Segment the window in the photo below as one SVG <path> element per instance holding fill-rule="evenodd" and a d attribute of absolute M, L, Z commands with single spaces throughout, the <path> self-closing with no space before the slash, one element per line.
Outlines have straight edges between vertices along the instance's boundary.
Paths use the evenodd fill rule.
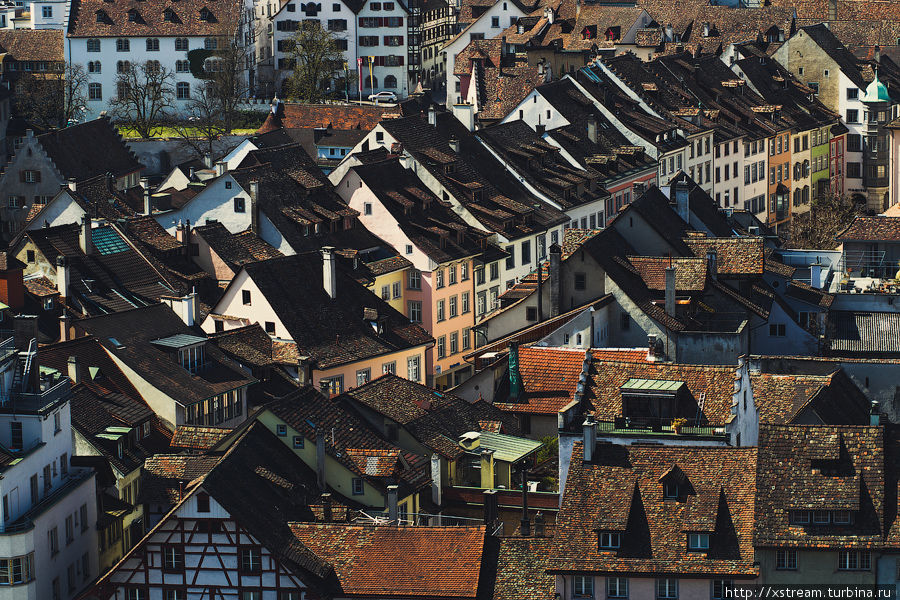
<path fill-rule="evenodd" d="M 593 577 L 589 576 L 580 576 L 576 575 L 573 579 L 573 596 L 581 598 L 593 598 L 594 593 L 593 584 Z"/>
<path fill-rule="evenodd" d="M 281 437 L 282 437 L 286 436 L 287 432 L 286 425 L 284 424 L 277 424 L 276 427 L 276 434 Z"/>
<path fill-rule="evenodd" d="M 147 596 L 146 592 L 144 588 L 134 587 L 126 588 L 125 595 L 125 600 L 147 600 Z"/>
<path fill-rule="evenodd" d="M 247 305 L 247 306 L 251 305 L 251 292 L 248 290 L 242 290 L 242 301 L 243 305 Z"/>
<path fill-rule="evenodd" d="M 586 290 L 586 273 L 574 273 L 574 290 Z"/>
<path fill-rule="evenodd" d="M 17 585 L 30 582 L 34 579 L 34 559 L 33 552 L 23 556 L 14 557 L 6 559 L 0 559 L 0 585 Z M 55 584 L 58 588 L 58 580 L 55 580 Z M 54 592 L 59 596 L 55 587 Z"/>
<path fill-rule="evenodd" d="M 187 51 L 189 48 L 189 43 L 187 38 L 175 38 L 175 51 Z"/>
<path fill-rule="evenodd" d="M 489 268 L 490 272 L 490 280 L 493 281 L 499 279 L 499 262 L 495 262 L 490 264 Z"/>
<path fill-rule="evenodd" d="M 673 578 L 663 578 L 657 580 L 656 585 L 657 594 L 656 595 L 657 599 L 678 599 L 678 580 Z"/>
<path fill-rule="evenodd" d="M 244 573 L 259 573 L 261 570 L 261 555 L 259 547 L 245 547 L 240 549 L 241 567 L 241 571 Z"/>
<path fill-rule="evenodd" d="M 73 515 L 68 515 L 65 520 L 66 546 L 70 545 L 74 540 L 74 526 Z"/>
<path fill-rule="evenodd" d="M 422 323 L 422 301 L 408 301 L 408 314 L 410 322 L 415 323 Z"/>
<path fill-rule="evenodd" d="M 791 523 L 798 524 L 808 524 L 810 521 L 810 511 L 806 510 L 793 510 L 790 514 Z"/>
<path fill-rule="evenodd" d="M 58 528 L 55 526 L 48 531 L 48 542 L 50 549 L 52 555 L 56 555 L 59 551 Z"/>
<path fill-rule="evenodd" d="M 205 38 L 204 43 L 204 49 L 209 50 L 216 50 L 218 46 L 217 39 L 213 38 Z"/>
<path fill-rule="evenodd" d="M 862 150 L 862 136 L 858 134 L 847 134 L 847 150 L 849 151 L 858 152 Z"/>
<path fill-rule="evenodd" d="M 407 288 L 411 290 L 421 290 L 421 273 L 417 270 L 413 269 L 409 271 L 408 278 L 408 284 Z"/>
<path fill-rule="evenodd" d="M 599 535 L 599 549 L 616 549 L 620 547 L 621 537 L 620 533 L 608 532 L 601 532 Z"/>
<path fill-rule="evenodd" d="M 357 387 L 364 385 L 370 381 L 371 377 L 371 369 L 365 368 L 366 369 L 356 370 L 356 383 Z"/>
<path fill-rule="evenodd" d="M 849 524 L 851 521 L 850 512 L 845 510 L 836 510 L 832 512 L 832 519 L 833 523 L 838 524 Z"/>
<path fill-rule="evenodd" d="M 769 324 L 769 333 L 770 337 L 785 337 L 786 333 L 785 324 Z"/>
<path fill-rule="evenodd" d="M 851 550 L 849 551 L 839 551 L 838 570 L 871 570 L 871 552 L 862 550 Z"/>
<path fill-rule="evenodd" d="M 413 253 L 413 247 L 411 244 L 407 244 L 405 248 L 405 251 L 407 255 L 409 255 Z"/>
<path fill-rule="evenodd" d="M 14 421 L 10 423 L 11 435 L 11 449 L 15 450 L 19 450 L 23 449 L 23 423 L 20 421 Z"/>
<path fill-rule="evenodd" d="M 731 590 L 734 584 L 732 580 L 713 580 L 712 585 L 712 594 L 711 596 L 712 600 L 723 600 L 727 597 L 733 597 L 725 590 Z"/>
<path fill-rule="evenodd" d="M 117 52 L 130 52 L 130 40 L 126 39 L 116 39 L 116 48 Z"/>
<path fill-rule="evenodd" d="M 453 296 L 449 298 L 449 317 L 452 318 L 458 316 L 458 296 Z"/>
<path fill-rule="evenodd" d="M 688 533 L 688 550 L 709 550 L 709 534 L 703 533 Z"/>
<path fill-rule="evenodd" d="M 461 295 L 461 310 L 462 314 L 467 314 L 470 310 L 470 292 L 463 292 Z"/>
<path fill-rule="evenodd" d="M 181 546 L 169 545 L 163 546 L 163 568 L 165 571 L 176 572 L 184 571 L 184 551 Z"/>
<path fill-rule="evenodd" d="M 607 598 L 614 599 L 623 599 L 628 597 L 628 579 L 623 577 L 609 577 L 607 580 Z"/>
<path fill-rule="evenodd" d="M 81 531 L 84 532 L 89 529 L 88 518 L 88 512 L 86 504 L 82 504 L 79 511 L 81 523 Z"/>
<path fill-rule="evenodd" d="M 858 99 L 858 97 L 859 89 L 854 87 L 852 88 L 847 88 L 846 91 L 846 96 L 848 100 L 854 100 Z"/>
<path fill-rule="evenodd" d="M 165 589 L 163 592 L 163 600 L 186 600 L 186 591 L 181 589 Z"/>
<path fill-rule="evenodd" d="M 208 494 L 204 492 L 199 492 L 196 497 L 197 503 L 197 512 L 202 513 L 206 513 L 210 512 L 210 498 Z"/>
<path fill-rule="evenodd" d="M 797 570 L 797 551 L 793 549 L 776 549 L 776 570 Z"/>
<path fill-rule="evenodd" d="M 148 38 L 146 41 L 146 51 L 159 51 L 159 39 L 155 38 Z"/>
<path fill-rule="evenodd" d="M 177 99 L 182 100 L 187 100 L 191 98 L 190 85 L 188 82 L 178 82 L 176 85 L 176 95 Z"/>
<path fill-rule="evenodd" d="M 100 52 L 100 39 L 87 39 L 87 52 Z"/>
<path fill-rule="evenodd" d="M 531 262 L 530 241 L 526 240 L 521 243 L 521 264 L 530 264 Z"/>
<path fill-rule="evenodd" d="M 464 328 L 462 331 L 462 350 L 464 351 L 470 349 L 471 345 L 471 328 Z"/>
<path fill-rule="evenodd" d="M 189 61 L 185 60 L 176 60 L 175 67 L 176 73 L 184 73 L 189 72 L 190 68 L 189 65 Z"/>
<path fill-rule="evenodd" d="M 392 297 L 393 299 L 397 299 L 401 297 L 401 283 L 399 282 L 394 282 L 392 285 Z"/>
<path fill-rule="evenodd" d="M 99 83 L 89 83 L 88 88 L 88 96 L 89 100 L 96 101 L 102 100 L 102 85 Z"/>
<path fill-rule="evenodd" d="M 43 6 L 42 9 L 42 17 L 45 18 L 52 18 L 53 16 L 52 6 Z"/>
<path fill-rule="evenodd" d="M 419 382 L 421 378 L 420 358 L 417 354 L 417 356 L 409 357 L 407 361 L 407 379 L 414 382 Z"/>
<path fill-rule="evenodd" d="M 468 263 L 460 263 L 460 281 L 467 281 L 469 278 L 469 267 Z"/>
<path fill-rule="evenodd" d="M 846 114 L 846 122 L 852 124 L 859 123 L 859 113 L 858 109 L 847 109 Z"/>
<path fill-rule="evenodd" d="M 861 178 L 861 162 L 847 162 L 846 176 L 849 178 Z"/>
<path fill-rule="evenodd" d="M 450 347 L 449 351 L 451 356 L 459 352 L 459 332 L 452 332 L 450 335 Z"/>
<path fill-rule="evenodd" d="M 435 288 L 439 289 L 444 287 L 444 273 L 442 269 L 438 269 L 435 273 Z"/>
<path fill-rule="evenodd" d="M 382 364 L 382 374 L 387 374 L 389 373 L 395 375 L 396 373 L 396 364 L 395 360 L 390 362 Z"/>
<path fill-rule="evenodd" d="M 446 336 L 439 336 L 436 341 L 436 346 L 437 358 L 442 359 L 446 357 Z"/>

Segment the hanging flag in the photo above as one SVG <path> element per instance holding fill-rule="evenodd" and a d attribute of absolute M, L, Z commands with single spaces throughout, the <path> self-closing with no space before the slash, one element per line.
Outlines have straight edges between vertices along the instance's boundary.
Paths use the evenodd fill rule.
<path fill-rule="evenodd" d="M 357 57 L 358 75 L 358 89 L 360 96 L 360 100 L 362 96 L 363 84 L 361 75 L 362 73 L 362 66 L 363 60 L 360 56 L 358 59 Z"/>

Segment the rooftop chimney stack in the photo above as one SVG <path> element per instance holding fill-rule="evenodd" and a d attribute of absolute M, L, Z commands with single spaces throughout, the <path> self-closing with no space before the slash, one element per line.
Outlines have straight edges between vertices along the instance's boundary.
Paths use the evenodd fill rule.
<path fill-rule="evenodd" d="M 665 269 L 665 309 L 666 313 L 672 316 L 675 316 L 676 294 L 676 267 L 670 266 Z"/>
<path fill-rule="evenodd" d="M 68 259 L 65 255 L 58 255 L 56 259 L 56 285 L 60 295 L 61 300 L 65 299 L 69 297 L 70 277 L 70 273 Z"/>
<path fill-rule="evenodd" d="M 321 494 L 321 498 L 323 506 L 323 522 L 333 522 L 333 517 L 332 502 L 331 493 L 326 492 Z"/>
<path fill-rule="evenodd" d="M 77 356 L 73 355 L 68 357 L 67 364 L 67 374 L 73 385 L 80 383 L 81 378 L 79 362 Z"/>
<path fill-rule="evenodd" d="M 259 235 L 259 181 L 251 181 L 249 186 L 250 204 L 251 230 L 255 235 Z"/>
<path fill-rule="evenodd" d="M 460 149 L 459 140 L 455 137 L 451 137 L 448 143 L 453 152 L 458 154 Z"/>
<path fill-rule="evenodd" d="M 321 249 L 323 260 L 323 286 L 326 292 L 332 299 L 336 298 L 337 291 L 336 272 L 336 267 L 334 253 L 334 247 L 327 246 Z"/>
<path fill-rule="evenodd" d="M 591 416 L 587 416 L 583 424 L 583 436 L 584 458 L 584 462 L 589 463 L 593 461 L 594 457 L 594 453 L 596 446 L 596 423 Z"/>
<path fill-rule="evenodd" d="M 680 181 L 674 184 L 674 190 L 676 206 L 676 211 L 683 221 L 688 224 L 690 223 L 689 192 L 687 183 L 683 181 Z"/>
<path fill-rule="evenodd" d="M 709 250 L 706 255 L 707 261 L 707 268 L 710 276 L 713 280 L 717 280 L 718 275 L 717 270 L 717 252 L 714 250 Z"/>
<path fill-rule="evenodd" d="M 648 352 L 646 358 L 647 362 L 654 362 L 656 359 L 656 352 L 657 336 L 654 334 L 648 334 Z"/>
<path fill-rule="evenodd" d="M 85 255 L 89 255 L 93 253 L 92 232 L 92 224 L 91 217 L 86 214 L 82 216 L 81 231 L 79 237 L 80 248 Z"/>
<path fill-rule="evenodd" d="M 552 244 L 549 250 L 550 306 L 550 318 L 557 317 L 560 313 L 561 279 L 561 247 L 557 244 Z"/>
<path fill-rule="evenodd" d="M 215 165 L 215 173 L 216 177 L 220 177 L 228 172 L 227 163 L 224 161 L 217 161 Z"/>
<path fill-rule="evenodd" d="M 538 511 L 535 516 L 534 523 L 534 537 L 544 537 L 545 533 L 545 520 L 543 515 L 541 511 Z"/>
<path fill-rule="evenodd" d="M 77 183 L 75 178 L 69 178 L 67 181 L 67 186 L 69 190 L 73 192 L 77 191 Z"/>
<path fill-rule="evenodd" d="M 398 521 L 399 514 L 398 499 L 398 491 L 399 487 L 396 485 L 387 485 L 388 516 L 389 520 L 393 523 Z"/>
<path fill-rule="evenodd" d="M 591 143 L 596 144 L 598 140 L 598 126 L 596 118 L 594 115 L 589 115 L 587 122 L 587 134 L 588 138 Z"/>
<path fill-rule="evenodd" d="M 203 158 L 203 163 L 205 167 L 205 168 L 210 169 L 213 167 L 213 159 L 211 155 L 210 154 L 206 154 Z"/>
<path fill-rule="evenodd" d="M 493 535 L 496 526 L 496 522 L 499 516 L 498 506 L 497 491 L 493 489 L 486 489 L 483 494 L 484 523 L 486 527 L 486 531 L 487 535 Z"/>
<path fill-rule="evenodd" d="M 59 337 L 60 341 L 68 341 L 70 332 L 70 318 L 68 312 L 65 310 L 63 310 L 63 314 L 60 315 L 59 319 L 60 333 Z"/>
<path fill-rule="evenodd" d="M 143 189 L 143 214 L 148 215 L 152 214 L 152 203 L 151 199 L 150 190 L 149 178 L 143 177 L 139 180 Z"/>
<path fill-rule="evenodd" d="M 511 400 L 517 400 L 522 391 L 522 381 L 519 368 L 519 355 L 518 351 L 519 345 L 518 341 L 511 341 L 509 345 L 508 363 L 508 367 L 510 383 L 510 387 L 509 396 Z"/>
<path fill-rule="evenodd" d="M 870 425 L 875 426 L 880 425 L 881 417 L 880 409 L 880 405 L 878 401 L 872 401 L 871 405 L 870 414 Z"/>
<path fill-rule="evenodd" d="M 326 490 L 326 464 L 325 433 L 323 429 L 317 427 L 316 434 L 316 462 L 317 482 L 320 490 Z"/>
<path fill-rule="evenodd" d="M 436 111 L 434 106 L 430 106 L 427 112 L 428 124 L 433 127 L 436 127 Z"/>
<path fill-rule="evenodd" d="M 522 499 L 522 517 L 520 523 L 520 532 L 523 537 L 529 536 L 531 532 L 531 527 L 528 512 L 528 492 L 527 469 L 523 463 L 521 471 Z"/>

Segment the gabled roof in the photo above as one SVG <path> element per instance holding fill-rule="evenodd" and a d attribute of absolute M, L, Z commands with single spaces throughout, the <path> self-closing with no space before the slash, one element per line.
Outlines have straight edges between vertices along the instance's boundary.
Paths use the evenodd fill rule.
<path fill-rule="evenodd" d="M 64 31 L 55 29 L 2 29 L 0 33 L 0 53 L 6 54 L 4 60 L 44 62 L 64 62 Z"/>
<path fill-rule="evenodd" d="M 244 269 L 277 315 L 302 353 L 313 358 L 320 369 L 371 358 L 392 352 L 430 343 L 433 338 L 420 326 L 413 323 L 369 290 L 338 269 L 336 298 L 332 299 L 322 287 L 322 256 L 317 252 L 284 257 L 245 265 Z M 363 317 L 366 309 L 374 309 L 382 326 L 381 332 Z M 296 290 L 308 290 L 301 296 L 297 296 Z"/>
<path fill-rule="evenodd" d="M 116 179 L 143 169 L 135 154 L 127 147 L 117 130 L 110 122 L 108 118 L 102 117 L 80 124 L 74 125 L 40 135 L 36 139 L 65 179 L 75 179 L 78 183 L 110 172 Z M 92 143 L 85 145 L 84 140 L 90 139 Z"/>
<path fill-rule="evenodd" d="M 762 237 L 740 237 L 712 238 L 692 236 L 683 240 L 696 256 L 706 258 L 711 251 L 715 253 L 717 274 L 724 277 L 741 276 L 762 276 L 764 268 L 764 242 Z"/>
<path fill-rule="evenodd" d="M 82 320 L 75 322 L 76 328 L 96 337 L 108 352 L 137 372 L 151 385 L 183 405 L 190 405 L 214 396 L 243 387 L 256 380 L 246 375 L 214 345 L 207 343 L 204 349 L 205 365 L 198 373 L 193 373 L 180 366 L 176 357 L 151 342 L 166 336 L 184 333 L 197 335 L 196 331 L 190 328 L 165 304 L 155 304 L 149 306 Z"/>
<path fill-rule="evenodd" d="M 440 392 L 392 374 L 386 374 L 368 383 L 347 392 L 341 397 L 359 404 L 400 424 L 415 438 L 424 445 L 452 460 L 464 453 L 457 443 L 462 434 L 473 431 L 479 431 L 483 422 L 499 422 L 506 433 L 518 433 L 518 426 L 515 420 L 506 415 L 497 407 L 482 400 L 471 403 L 447 393 Z"/>
<path fill-rule="evenodd" d="M 837 38 L 827 24 L 821 23 L 819 24 L 800 28 L 806 34 L 830 57 L 836 62 L 846 76 L 858 87 L 864 91 L 866 84 L 857 65 L 857 60 L 854 56 Z"/>
<path fill-rule="evenodd" d="M 387 116 L 395 117 L 400 116 L 399 108 L 393 107 L 341 105 L 328 104 L 324 105 L 291 103 L 280 103 L 278 108 L 274 113 L 270 112 L 264 123 L 257 132 L 258 136 L 282 128 L 290 129 L 309 128 L 329 128 L 337 130 L 349 130 L 356 129 L 368 131 L 374 128 L 381 120 Z"/>
<path fill-rule="evenodd" d="M 740 579 L 757 577 L 759 569 L 754 563 L 753 543 L 756 448 L 660 446 L 598 444 L 595 450 L 596 459 L 590 463 L 583 462 L 583 446 L 580 441 L 575 443 L 566 486 L 547 569 L 549 573 L 613 574 L 620 576 L 686 575 Z M 684 475 L 677 499 L 664 499 L 661 475 L 675 465 Z M 710 549 L 706 552 L 688 552 L 686 533 L 690 531 L 710 532 Z M 620 549 L 607 551 L 598 549 L 598 529 L 622 532 Z"/>
<path fill-rule="evenodd" d="M 495 406 L 505 411 L 534 414 L 556 414 L 573 400 L 586 357 L 584 350 L 574 349 L 529 347 L 520 347 L 518 351 L 519 355 L 519 371 L 522 382 L 522 395 L 518 398 L 510 398 L 500 402 L 495 402 Z"/>
<path fill-rule="evenodd" d="M 844 355 L 852 356 L 877 354 L 884 356 L 894 356 L 900 353 L 900 313 L 892 312 L 872 312 L 832 310 L 827 314 L 825 347 L 828 354 L 837 356 Z"/>
<path fill-rule="evenodd" d="M 174 448 L 180 448 L 197 451 L 206 451 L 212 449 L 220 442 L 232 433 L 231 429 L 185 425 L 181 425 L 176 428 L 170 444 Z"/>
<path fill-rule="evenodd" d="M 801 375 L 751 374 L 751 380 L 754 402 L 759 412 L 759 423 L 786 424 L 794 422 L 805 412 L 810 411 L 825 424 L 834 425 L 864 425 L 869 423 L 870 402 L 841 368 L 828 375 Z"/>
<path fill-rule="evenodd" d="M 229 35 L 234 33 L 226 30 L 233 24 L 236 28 L 238 5 L 207 0 L 179 0 L 178 4 L 160 0 L 147 0 L 123 2 L 108 2 L 104 0 L 74 0 L 70 12 L 68 32 L 69 37 L 140 37 L 155 36 L 160 37 Z M 172 16 L 167 18 L 168 10 Z M 129 16 L 134 11 L 135 17 Z"/>
<path fill-rule="evenodd" d="M 761 424 L 759 434 L 759 455 L 756 486 L 756 546 L 805 547 L 823 549 L 880 547 L 896 512 L 895 492 L 886 497 L 885 431 L 882 427 L 860 426 L 794 426 Z M 848 510 L 854 512 L 852 523 L 844 526 L 831 525 L 826 528 L 791 524 L 790 510 Z"/>
<path fill-rule="evenodd" d="M 378 597 L 475 598 L 477 594 L 485 540 L 485 527 L 425 527 L 361 526 L 330 524 L 292 523 L 290 527 L 295 539 L 333 569 L 337 580 L 334 593 L 339 596 L 353 596 Z"/>
<path fill-rule="evenodd" d="M 553 597 L 555 590 L 555 576 L 546 573 L 553 544 L 553 539 L 549 537 L 505 537 L 500 539 L 499 556 L 497 560 L 497 573 L 494 585 L 493 600 L 543 600 Z"/>
<path fill-rule="evenodd" d="M 249 229 L 234 235 L 221 223 L 217 221 L 198 227 L 194 228 L 194 233 L 200 236 L 232 270 L 237 271 L 245 264 L 252 262 L 283 256 L 281 252 L 274 248 Z"/>
<path fill-rule="evenodd" d="M 836 237 L 836 241 L 851 242 L 861 241 L 872 242 L 900 242 L 900 217 L 893 217 L 878 215 L 874 216 L 856 216 L 851 224 L 841 233 Z"/>
<path fill-rule="evenodd" d="M 626 259 L 638 272 L 649 290 L 666 291 L 665 272 L 668 267 L 675 267 L 675 291 L 695 292 L 704 290 L 707 282 L 707 262 L 706 257 L 695 257 L 678 258 L 647 256 L 630 256 Z"/>

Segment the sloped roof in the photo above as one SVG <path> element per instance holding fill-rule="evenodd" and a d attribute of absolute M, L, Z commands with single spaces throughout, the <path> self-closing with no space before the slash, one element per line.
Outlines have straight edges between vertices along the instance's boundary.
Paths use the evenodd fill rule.
<path fill-rule="evenodd" d="M 688 237 L 685 242 L 696 256 L 706 258 L 710 252 L 715 252 L 717 274 L 723 276 L 761 276 L 764 269 L 764 240 L 760 237 L 734 237 L 722 238 Z"/>
<path fill-rule="evenodd" d="M 555 576 L 546 573 L 550 554 L 553 544 L 553 539 L 548 537 L 541 538 L 537 537 L 524 538 L 516 537 L 505 537 L 500 539 L 499 556 L 497 562 L 497 573 L 494 586 L 493 600 L 545 600 L 553 597 L 555 590 Z"/>
<path fill-rule="evenodd" d="M 878 216 L 856 216 L 851 224 L 835 238 L 839 241 L 867 241 L 900 242 L 900 217 Z"/>
<path fill-rule="evenodd" d="M 232 24 L 237 25 L 238 5 L 207 0 L 179 0 L 178 4 L 160 0 L 128 0 L 124 2 L 107 2 L 103 0 L 74 0 L 71 6 L 68 33 L 69 37 L 145 37 L 206 36 L 229 35 L 234 32 L 228 30 Z M 174 11 L 174 18 L 166 18 L 166 10 Z M 204 9 L 210 13 L 206 19 L 201 16 Z M 130 11 L 136 11 L 136 18 L 130 18 Z M 96 16 L 102 10 L 101 17 Z"/>
<path fill-rule="evenodd" d="M 193 229 L 195 234 L 200 235 L 204 240 L 229 267 L 236 271 L 245 264 L 252 262 L 283 256 L 283 254 L 249 230 L 234 234 L 229 231 L 221 222 L 216 221 Z"/>
<path fill-rule="evenodd" d="M 106 117 L 100 118 L 39 135 L 37 140 L 58 169 L 66 179 L 74 178 L 78 183 L 110 172 L 116 178 L 141 170 L 143 166 L 126 145 L 116 129 Z M 97 1 L 106 5 L 115 6 L 101 0 Z M 91 144 L 85 144 L 83 140 L 91 140 Z"/>
<path fill-rule="evenodd" d="M 785 424 L 793 422 L 803 411 L 810 410 L 825 424 L 836 425 L 864 425 L 869 423 L 870 402 L 843 370 L 840 369 L 828 375 L 782 375 L 761 373 L 751 375 L 751 384 L 754 402 L 759 412 L 760 423 Z"/>
<path fill-rule="evenodd" d="M 7 53 L 5 60 L 52 62 L 64 63 L 64 34 L 63 30 L 47 29 L 2 29 L 0 33 L 0 53 Z"/>
<path fill-rule="evenodd" d="M 176 428 L 170 444 L 174 448 L 182 448 L 190 450 L 209 450 L 232 433 L 232 429 L 186 425 L 181 425 Z"/>

